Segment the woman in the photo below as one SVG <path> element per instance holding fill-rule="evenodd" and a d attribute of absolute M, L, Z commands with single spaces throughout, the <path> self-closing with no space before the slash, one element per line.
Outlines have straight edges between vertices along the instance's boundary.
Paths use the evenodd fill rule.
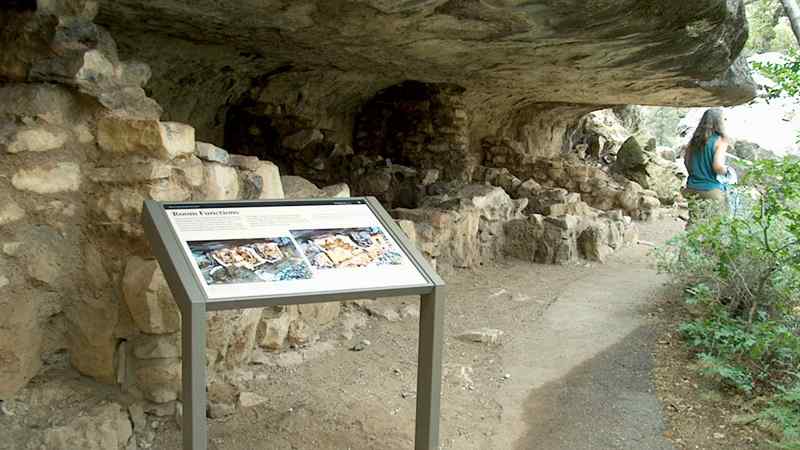
<path fill-rule="evenodd" d="M 684 163 L 689 174 L 684 195 L 690 203 L 690 223 L 693 215 L 697 213 L 697 200 L 709 200 L 719 210 L 724 210 L 727 205 L 727 201 L 724 184 L 717 180 L 717 175 L 725 175 L 727 171 L 726 162 L 727 151 L 730 141 L 725 130 L 725 119 L 722 108 L 713 108 L 705 112 L 687 148 L 684 158 Z"/>

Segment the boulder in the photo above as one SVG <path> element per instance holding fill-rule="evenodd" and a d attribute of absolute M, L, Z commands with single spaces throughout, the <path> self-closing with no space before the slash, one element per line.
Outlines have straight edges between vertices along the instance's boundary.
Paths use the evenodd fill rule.
<path fill-rule="evenodd" d="M 97 130 L 97 138 L 99 146 L 106 151 L 118 154 L 138 154 L 150 157 L 171 160 L 181 156 L 187 156 L 195 153 L 195 130 L 191 126 L 175 122 L 160 122 L 156 120 L 135 119 L 111 116 L 98 119 Z"/>

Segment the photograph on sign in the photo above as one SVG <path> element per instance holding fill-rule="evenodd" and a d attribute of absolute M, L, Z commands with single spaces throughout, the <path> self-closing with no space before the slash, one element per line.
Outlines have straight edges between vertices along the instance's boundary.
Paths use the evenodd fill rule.
<path fill-rule="evenodd" d="M 317 270 L 334 269 L 349 267 L 364 267 L 386 265 L 397 265 L 402 264 L 402 254 L 392 244 L 380 228 L 376 227 L 364 228 L 305 230 L 291 230 L 291 234 L 300 246 L 311 265 Z"/>
<path fill-rule="evenodd" d="M 232 298 L 394 287 L 422 286 L 429 283 L 366 204 L 360 203 L 337 204 L 254 206 L 247 205 L 202 207 L 167 207 L 166 213 L 209 300 Z"/>
<path fill-rule="evenodd" d="M 311 279 L 312 273 L 309 265 L 288 237 L 277 237 L 264 239 L 202 241 L 191 241 L 187 242 L 192 254 L 194 262 L 200 270 L 206 285 L 280 281 L 298 279 Z"/>

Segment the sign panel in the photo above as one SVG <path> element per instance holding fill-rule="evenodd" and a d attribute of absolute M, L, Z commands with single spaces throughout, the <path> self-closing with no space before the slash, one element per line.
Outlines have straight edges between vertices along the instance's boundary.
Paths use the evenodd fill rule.
<path fill-rule="evenodd" d="M 209 300 L 219 300 L 238 297 L 275 296 L 289 294 L 394 287 L 428 286 L 428 281 L 364 202 L 342 202 L 325 204 L 295 205 L 232 204 L 204 205 L 165 205 L 166 214 Z"/>

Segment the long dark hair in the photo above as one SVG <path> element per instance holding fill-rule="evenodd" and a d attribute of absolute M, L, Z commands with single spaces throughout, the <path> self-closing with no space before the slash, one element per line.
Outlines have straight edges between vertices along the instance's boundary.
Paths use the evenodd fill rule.
<path fill-rule="evenodd" d="M 713 134 L 717 134 L 727 139 L 728 137 L 725 127 L 723 112 L 723 108 L 711 108 L 704 113 L 687 148 L 687 156 L 704 148 L 706 144 Z"/>

